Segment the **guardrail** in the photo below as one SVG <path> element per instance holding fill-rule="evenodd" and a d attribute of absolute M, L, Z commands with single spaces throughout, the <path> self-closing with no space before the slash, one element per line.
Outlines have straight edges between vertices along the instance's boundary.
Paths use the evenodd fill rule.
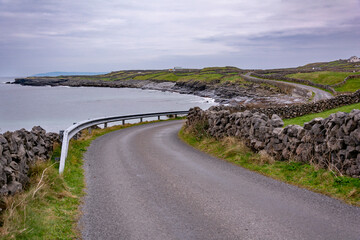
<path fill-rule="evenodd" d="M 64 170 L 65 163 L 68 151 L 69 143 L 70 139 L 76 135 L 79 132 L 84 129 L 97 125 L 104 124 L 105 129 L 107 127 L 107 123 L 114 122 L 122 121 L 124 125 L 126 120 L 140 119 L 140 122 L 142 122 L 143 118 L 158 117 L 159 121 L 161 116 L 175 115 L 175 117 L 178 115 L 187 115 L 189 111 L 173 111 L 171 112 L 165 112 L 153 113 L 141 114 L 131 115 L 115 116 L 99 118 L 92 119 L 79 122 L 75 124 L 63 131 L 62 143 L 59 172 L 61 175 Z"/>

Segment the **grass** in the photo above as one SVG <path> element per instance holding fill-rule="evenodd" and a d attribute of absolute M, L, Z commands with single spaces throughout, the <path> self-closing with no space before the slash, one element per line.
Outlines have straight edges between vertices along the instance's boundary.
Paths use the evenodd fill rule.
<path fill-rule="evenodd" d="M 281 181 L 301 187 L 339 199 L 349 204 L 360 206 L 360 179 L 357 179 L 344 176 L 337 176 L 332 172 L 315 166 L 294 161 L 275 161 L 271 157 L 264 153 L 254 153 L 249 149 L 238 139 L 228 137 L 221 140 L 217 140 L 208 136 L 203 135 L 199 136 L 191 131 L 182 129 L 179 134 L 180 138 L 187 143 L 195 148 L 205 152 L 211 155 L 225 160 L 248 169 Z"/>
<path fill-rule="evenodd" d="M 335 88 L 336 91 L 341 92 L 354 92 L 360 89 L 360 78 L 351 78 L 353 79 L 348 79 L 344 85 L 339 87 Z"/>
<path fill-rule="evenodd" d="M 301 73 L 299 73 L 287 75 L 287 77 L 297 78 L 302 79 L 309 80 L 315 83 L 317 83 L 325 85 L 332 85 L 343 81 L 347 76 L 360 74 L 360 73 L 344 72 L 319 71 L 321 72 Z M 360 83 L 358 84 L 353 84 L 346 87 L 347 88 L 351 89 L 351 91 L 355 91 L 360 88 Z M 338 88 L 335 90 L 339 91 L 342 91 L 342 88 Z M 360 82 L 359 80 L 358 78 L 358 82 Z M 347 84 L 344 85 L 348 85 L 348 82 Z"/>
<path fill-rule="evenodd" d="M 204 82 L 211 82 L 215 80 L 220 80 L 223 76 L 222 74 L 210 73 L 200 73 L 202 74 L 197 74 L 186 76 L 179 78 L 179 81 L 190 81 L 192 80 Z"/>
<path fill-rule="evenodd" d="M 221 79 L 222 84 L 223 83 L 227 82 L 236 83 L 246 83 L 246 82 L 242 77 L 238 75 L 234 75 L 230 74 L 229 76 L 226 76 Z"/>
<path fill-rule="evenodd" d="M 83 173 L 81 167 L 82 159 L 77 157 L 77 152 L 74 151 L 74 144 L 72 144 L 69 153 L 69 161 L 67 173 L 71 172 L 71 175 L 59 176 L 57 168 L 58 163 L 53 160 L 47 162 L 39 161 L 30 168 L 30 187 L 23 192 L 14 196 L 5 198 L 4 201 L 6 207 L 1 216 L 3 224 L 0 232 L 2 239 L 73 239 L 77 237 L 78 233 L 75 227 L 76 221 L 79 214 L 78 207 L 81 201 L 84 186 Z M 60 148 L 58 145 L 55 149 L 54 156 L 59 156 Z"/>
<path fill-rule="evenodd" d="M 29 187 L 19 194 L 2 199 L 0 208 L 5 209 L 1 214 L 0 218 L 2 225 L 0 229 L 0 239 L 80 239 L 80 233 L 77 227 L 77 222 L 80 215 L 79 206 L 84 195 L 84 187 L 83 156 L 91 142 L 96 138 L 110 132 L 137 125 L 149 123 L 144 121 L 144 123 L 120 125 L 111 127 L 104 129 L 96 129 L 92 130 L 91 136 L 86 130 L 80 140 L 71 140 L 67 157 L 65 169 L 63 175 L 58 175 L 58 163 L 54 159 L 60 156 L 60 146 L 55 147 L 52 159 L 49 161 L 39 161 L 30 168 L 30 182 Z"/>
<path fill-rule="evenodd" d="M 360 109 L 360 103 L 355 103 L 357 104 L 348 105 L 337 108 L 331 109 L 320 113 L 316 113 L 305 115 L 303 116 L 290 119 L 284 119 L 284 126 L 291 125 L 297 125 L 304 126 L 302 125 L 306 122 L 308 122 L 315 118 L 320 117 L 325 118 L 330 116 L 330 114 L 338 112 L 345 112 L 349 113 L 350 112 L 354 109 Z"/>

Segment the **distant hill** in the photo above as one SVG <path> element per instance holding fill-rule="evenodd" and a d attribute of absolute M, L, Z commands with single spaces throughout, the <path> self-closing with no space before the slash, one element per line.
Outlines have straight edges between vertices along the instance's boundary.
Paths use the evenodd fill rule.
<path fill-rule="evenodd" d="M 83 75 L 96 75 L 105 74 L 108 72 L 49 72 L 45 73 L 41 73 L 33 75 L 33 77 L 49 77 L 66 76 Z"/>

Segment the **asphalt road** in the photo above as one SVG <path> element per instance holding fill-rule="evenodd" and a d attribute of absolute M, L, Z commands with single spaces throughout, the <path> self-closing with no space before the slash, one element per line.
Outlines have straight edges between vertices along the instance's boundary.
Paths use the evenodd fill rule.
<path fill-rule="evenodd" d="M 83 215 L 79 223 L 84 239 L 211 239 L 316 239 L 337 240 L 360 239 L 360 209 L 344 204 L 337 200 L 271 179 L 202 153 L 185 144 L 178 139 L 177 134 L 181 126 L 181 121 L 158 122 L 129 128 L 107 134 L 93 141 L 86 154 L 85 166 L 87 192 L 82 209 Z"/>
<path fill-rule="evenodd" d="M 321 89 L 306 85 L 296 83 L 281 81 L 281 83 L 286 84 L 293 86 L 311 91 L 315 93 L 315 95 L 313 99 L 312 98 L 312 102 L 315 102 L 321 100 L 334 98 L 332 97 L 335 97 L 328 92 Z M 270 83 L 271 85 L 271 82 L 278 82 L 280 81 L 265 79 L 260 79 L 262 80 Z M 260 78 L 257 78 L 249 75 L 251 74 L 249 73 L 248 72 L 245 76 L 249 78 L 258 79 Z"/>

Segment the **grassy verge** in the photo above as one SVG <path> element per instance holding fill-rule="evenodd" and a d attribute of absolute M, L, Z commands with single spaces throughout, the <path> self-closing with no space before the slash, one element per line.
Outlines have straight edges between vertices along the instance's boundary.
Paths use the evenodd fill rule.
<path fill-rule="evenodd" d="M 0 229 L 0 239 L 78 239 L 80 234 L 77 228 L 77 221 L 80 215 L 79 208 L 85 185 L 84 180 L 84 174 L 82 166 L 83 162 L 83 155 L 92 141 L 96 138 L 110 132 L 141 124 L 128 124 L 101 129 L 94 129 L 91 134 L 85 132 L 79 140 L 71 140 L 67 157 L 65 171 L 61 177 L 58 173 L 58 163 L 54 159 L 60 156 L 60 146 L 56 146 L 51 161 L 43 162 L 39 161 L 30 169 L 30 183 L 28 188 L 23 192 L 14 196 L 4 198 L 0 207 L 4 209 L 0 217 L 2 225 Z M 149 123 L 145 121 L 143 124 Z"/>
<path fill-rule="evenodd" d="M 336 198 L 353 205 L 360 206 L 360 179 L 358 179 L 342 176 L 337 176 L 332 172 L 315 166 L 294 161 L 283 162 L 275 161 L 268 155 L 260 153 L 254 153 L 243 144 L 240 140 L 233 138 L 225 138 L 219 141 L 204 135 L 199 136 L 188 130 L 182 130 L 179 134 L 180 138 L 191 146 L 214 156 L 259 173 L 281 181 L 295 185 Z"/>
<path fill-rule="evenodd" d="M 303 126 L 304 122 L 308 122 L 315 118 L 320 117 L 325 118 L 330 116 L 330 114 L 338 112 L 350 112 L 354 109 L 360 109 L 360 103 L 355 103 L 357 104 L 348 105 L 337 108 L 332 109 L 319 113 L 310 114 L 299 117 L 294 118 L 290 119 L 284 119 L 284 126 L 291 125 L 298 125 Z"/>
<path fill-rule="evenodd" d="M 82 190 L 84 186 L 83 177 L 81 167 L 81 159 L 76 159 L 73 143 L 69 152 L 72 162 L 67 169 L 75 174 L 63 177 L 59 175 L 57 168 L 58 163 L 53 160 L 45 162 L 38 161 L 35 165 L 31 166 L 30 173 L 30 183 L 28 188 L 23 192 L 12 197 L 8 197 L 4 199 L 5 209 L 1 216 L 3 224 L 1 231 L 1 235 L 2 239 L 74 239 L 77 235 L 75 225 L 78 212 L 77 208 L 80 203 L 80 199 L 83 193 Z M 60 151 L 60 146 L 56 146 L 53 156 L 58 156 Z"/>

